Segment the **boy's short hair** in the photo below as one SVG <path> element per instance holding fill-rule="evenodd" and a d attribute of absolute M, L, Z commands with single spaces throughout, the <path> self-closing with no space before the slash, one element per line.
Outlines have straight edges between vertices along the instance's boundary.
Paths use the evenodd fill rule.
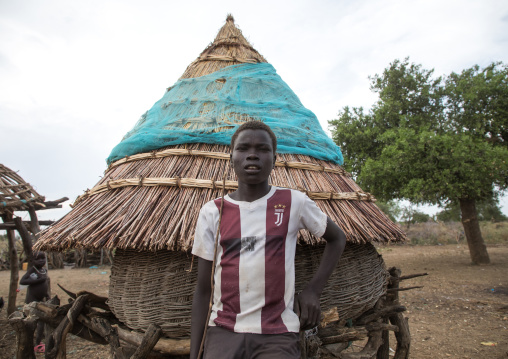
<path fill-rule="evenodd" d="M 236 130 L 231 139 L 231 150 L 233 152 L 234 144 L 240 132 L 250 129 L 253 130 L 262 130 L 266 131 L 269 135 L 272 141 L 274 155 L 276 153 L 277 145 L 277 140 L 275 135 L 271 128 L 263 122 L 258 120 L 251 120 L 244 123 Z"/>
<path fill-rule="evenodd" d="M 32 253 L 34 259 L 45 257 L 43 258 L 47 257 L 46 256 L 44 252 L 40 251 L 34 251 L 33 254 Z"/>

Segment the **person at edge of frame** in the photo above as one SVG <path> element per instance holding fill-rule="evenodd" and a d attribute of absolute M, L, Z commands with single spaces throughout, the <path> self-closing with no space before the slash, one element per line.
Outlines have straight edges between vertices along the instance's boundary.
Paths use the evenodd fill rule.
<path fill-rule="evenodd" d="M 50 299 L 49 286 L 49 282 L 50 280 L 47 271 L 44 267 L 46 263 L 46 255 L 42 252 L 34 252 L 33 257 L 32 266 L 30 266 L 20 280 L 19 284 L 28 286 L 25 302 L 27 304 L 35 301 L 40 302 L 46 301 Z M 38 353 L 45 353 L 45 344 L 42 342 L 44 334 L 44 323 L 38 320 L 37 325 L 35 342 L 34 351 Z"/>
<path fill-rule="evenodd" d="M 346 244 L 346 237 L 342 230 L 318 208 L 315 202 L 299 191 L 269 186 L 269 177 L 276 160 L 276 138 L 270 127 L 260 121 L 249 121 L 239 127 L 231 138 L 231 162 L 238 179 L 238 190 L 224 197 L 215 265 L 213 303 L 210 320 L 206 322 L 212 288 L 211 279 L 215 239 L 220 215 L 221 197 L 202 206 L 197 223 L 192 253 L 198 257 L 198 277 L 192 305 L 191 326 L 191 359 L 198 357 L 203 336 L 205 336 L 203 359 L 259 358 L 268 359 L 300 358 L 299 331 L 316 327 L 320 321 L 320 296 L 327 281 L 337 264 Z M 326 244 L 318 269 L 303 291 L 296 296 L 294 287 L 295 255 L 298 230 L 304 228 L 325 240 Z"/>

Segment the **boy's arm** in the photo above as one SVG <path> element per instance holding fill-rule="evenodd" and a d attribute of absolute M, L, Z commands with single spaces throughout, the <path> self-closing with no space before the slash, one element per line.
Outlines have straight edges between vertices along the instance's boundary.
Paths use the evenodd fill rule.
<path fill-rule="evenodd" d="M 295 312 L 300 318 L 300 327 L 305 330 L 313 328 L 319 325 L 321 312 L 320 307 L 320 297 L 328 279 L 335 268 L 344 250 L 346 243 L 346 237 L 342 230 L 328 217 L 326 230 L 322 237 L 327 242 L 318 269 L 303 291 L 295 298 Z"/>
<path fill-rule="evenodd" d="M 190 359 L 196 359 L 198 355 L 205 327 L 209 324 L 206 321 L 208 313 L 211 293 L 211 282 L 212 262 L 198 257 L 198 275 L 196 288 L 193 299 L 191 319 L 191 330 Z"/>
<path fill-rule="evenodd" d="M 46 281 L 47 279 L 47 275 L 40 274 L 39 273 L 38 278 L 35 279 L 30 277 L 31 273 L 32 274 L 36 272 L 28 270 L 23 276 L 20 280 L 19 284 L 24 285 L 32 285 L 42 283 Z"/>

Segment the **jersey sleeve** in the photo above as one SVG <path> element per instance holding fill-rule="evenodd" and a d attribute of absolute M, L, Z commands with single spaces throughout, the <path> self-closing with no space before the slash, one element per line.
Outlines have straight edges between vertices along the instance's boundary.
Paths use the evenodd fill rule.
<path fill-rule="evenodd" d="M 326 230 L 327 224 L 327 215 L 317 206 L 315 202 L 306 195 L 302 193 L 301 195 L 302 199 L 302 203 L 300 211 L 300 229 L 306 229 L 310 232 L 317 237 L 322 237 Z"/>
<path fill-rule="evenodd" d="M 197 222 L 194 238 L 194 241 L 192 250 L 192 254 L 209 261 L 213 260 L 215 236 L 217 225 L 217 219 L 215 213 L 217 209 L 213 201 L 206 204 L 201 208 Z"/>

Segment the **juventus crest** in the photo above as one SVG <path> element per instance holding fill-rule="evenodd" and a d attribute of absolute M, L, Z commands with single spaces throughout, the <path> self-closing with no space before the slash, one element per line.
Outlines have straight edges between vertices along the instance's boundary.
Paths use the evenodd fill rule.
<path fill-rule="evenodd" d="M 276 218 L 275 225 L 279 226 L 282 224 L 285 208 L 287 206 L 280 204 L 274 206 Z"/>

